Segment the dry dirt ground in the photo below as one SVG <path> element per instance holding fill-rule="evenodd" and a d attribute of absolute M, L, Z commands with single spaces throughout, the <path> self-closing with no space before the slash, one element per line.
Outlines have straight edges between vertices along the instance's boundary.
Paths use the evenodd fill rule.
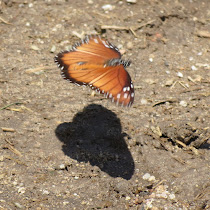
<path fill-rule="evenodd" d="M 0 209 L 154 209 L 208 209 L 210 205 L 210 159 L 209 120 L 210 88 L 209 84 L 210 56 L 210 0 L 186 0 L 166 1 L 152 0 L 129 3 L 125 0 L 56 0 L 1 0 L 0 5 L 0 168 Z M 54 56 L 60 51 L 70 47 L 76 41 L 80 40 L 86 34 L 99 34 L 107 39 L 121 50 L 125 59 L 129 59 L 133 62 L 127 69 L 131 76 L 135 86 L 135 102 L 131 108 L 118 107 L 100 95 L 94 95 L 86 88 L 78 87 L 63 80 L 58 69 L 53 60 Z"/>

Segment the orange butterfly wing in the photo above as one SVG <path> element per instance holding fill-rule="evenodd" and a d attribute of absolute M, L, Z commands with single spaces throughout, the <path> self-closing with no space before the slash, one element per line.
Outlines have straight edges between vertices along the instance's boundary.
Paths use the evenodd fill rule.
<path fill-rule="evenodd" d="M 76 44 L 71 51 L 61 52 L 55 57 L 55 61 L 61 69 L 61 73 L 63 77 L 71 82 L 75 83 L 79 85 L 85 85 L 89 86 L 93 89 L 98 91 L 111 99 L 117 103 L 123 106 L 131 106 L 134 100 L 134 87 L 131 80 L 130 76 L 124 67 L 127 63 L 121 60 L 121 55 L 117 48 L 107 41 L 104 40 L 97 36 L 88 37 L 80 43 Z"/>

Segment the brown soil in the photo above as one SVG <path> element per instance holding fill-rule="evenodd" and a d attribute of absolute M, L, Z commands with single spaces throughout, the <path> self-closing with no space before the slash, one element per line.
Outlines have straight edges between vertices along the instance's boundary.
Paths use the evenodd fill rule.
<path fill-rule="evenodd" d="M 0 209 L 138 209 L 206 209 L 210 207 L 210 186 L 209 165 L 210 161 L 209 118 L 210 91 L 209 80 L 210 61 L 209 0 L 192 0 L 162 1 L 152 0 L 129 3 L 125 0 L 104 1 L 100 0 L 38 0 L 1 0 L 0 5 L 0 152 Z M 96 34 L 100 34 L 123 51 L 123 58 L 132 60 L 132 65 L 127 68 L 135 85 L 135 102 L 130 109 L 118 107 L 100 95 L 93 96 L 87 88 L 78 87 L 63 80 L 53 59 L 56 54 L 72 45 L 86 34 Z M 111 4 L 111 11 L 105 11 L 101 6 Z"/>

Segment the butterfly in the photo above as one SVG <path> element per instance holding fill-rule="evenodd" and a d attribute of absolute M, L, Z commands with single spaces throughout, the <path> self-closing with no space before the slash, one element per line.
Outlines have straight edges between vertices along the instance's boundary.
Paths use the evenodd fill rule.
<path fill-rule="evenodd" d="M 130 107 L 133 103 L 134 99 L 134 86 L 131 79 L 129 73 L 124 69 L 130 65 L 130 61 L 125 61 L 121 59 L 121 54 L 118 48 L 112 44 L 108 41 L 96 35 L 87 36 L 80 42 L 75 43 L 71 50 L 67 51 L 60 52 L 54 59 L 58 66 L 61 70 L 61 74 L 63 78 L 67 80 L 80 86 L 88 86 L 92 89 L 102 94 L 106 97 L 110 99 L 118 105 L 126 106 Z"/>

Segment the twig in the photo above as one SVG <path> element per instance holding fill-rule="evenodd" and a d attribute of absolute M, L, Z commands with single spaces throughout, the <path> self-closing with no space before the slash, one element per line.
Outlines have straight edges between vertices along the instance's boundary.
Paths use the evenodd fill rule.
<path fill-rule="evenodd" d="M 187 148 L 187 145 L 182 142 L 178 140 L 175 140 L 175 142 L 185 148 Z"/>
<path fill-rule="evenodd" d="M 10 106 L 15 105 L 24 104 L 20 102 L 14 102 L 16 103 L 12 103 L 1 108 L 0 109 L 1 110 L 8 108 Z"/>
<path fill-rule="evenodd" d="M 200 37 L 206 38 L 210 38 L 210 31 L 198 30 L 200 31 L 196 31 L 195 34 L 196 35 Z"/>
<path fill-rule="evenodd" d="M 5 140 L 8 144 L 4 147 L 7 148 L 14 153 L 19 156 L 22 156 L 22 154 L 16 149 L 15 148 L 10 141 L 9 141 L 5 139 Z"/>
<path fill-rule="evenodd" d="M 163 104 L 167 102 L 173 103 L 177 101 L 178 100 L 173 99 L 170 99 L 166 100 L 160 101 L 152 105 L 152 107 L 156 107 L 155 106 Z"/>
<path fill-rule="evenodd" d="M 27 164 L 17 159 L 10 156 L 5 156 L 6 159 L 12 160 L 16 162 L 17 164 L 27 166 Z"/>
<path fill-rule="evenodd" d="M 187 86 L 182 83 L 184 82 L 179 81 L 175 81 L 170 88 L 171 89 L 175 87 L 173 86 L 175 86 L 177 82 L 183 87 L 186 89 L 188 89 L 188 87 Z"/>
<path fill-rule="evenodd" d="M 122 30 L 130 30 L 130 28 L 128 27 L 119 26 L 111 25 L 101 25 L 101 29 L 109 29 Z"/>
<path fill-rule="evenodd" d="M 123 26 L 109 25 L 102 25 L 100 26 L 102 30 L 103 29 L 109 29 L 122 30 L 131 31 L 132 34 L 136 37 L 138 37 L 136 33 L 134 32 L 137 30 L 141 28 L 154 22 L 156 20 L 151 20 L 138 26 L 134 26 L 128 27 Z"/>
<path fill-rule="evenodd" d="M 186 89 L 188 89 L 188 87 L 184 84 L 182 83 L 184 82 L 179 81 L 178 83 L 183 87 Z"/>
<path fill-rule="evenodd" d="M 153 187 L 152 186 L 152 191 L 153 191 L 164 182 L 167 180 L 162 180 L 158 183 Z"/>
<path fill-rule="evenodd" d="M 134 31 L 135 31 L 141 28 L 154 22 L 156 20 L 154 19 L 152 20 L 151 20 L 145 23 L 140 24 L 142 25 L 137 26 L 134 28 L 132 27 Z"/>
<path fill-rule="evenodd" d="M 11 25 L 12 25 L 12 24 L 5 20 L 1 17 L 0 16 L 0 21 L 1 21 L 6 24 Z"/>
<path fill-rule="evenodd" d="M 5 132 L 15 132 L 15 129 L 11 128 L 1 127 L 4 133 Z"/>
<path fill-rule="evenodd" d="M 26 70 L 24 71 L 27 73 L 32 73 L 40 71 L 49 70 L 55 67 L 56 66 L 43 66 L 39 67 Z"/>
<path fill-rule="evenodd" d="M 130 27 L 130 31 L 132 32 L 134 36 L 138 38 L 138 37 L 134 30 Z"/>

